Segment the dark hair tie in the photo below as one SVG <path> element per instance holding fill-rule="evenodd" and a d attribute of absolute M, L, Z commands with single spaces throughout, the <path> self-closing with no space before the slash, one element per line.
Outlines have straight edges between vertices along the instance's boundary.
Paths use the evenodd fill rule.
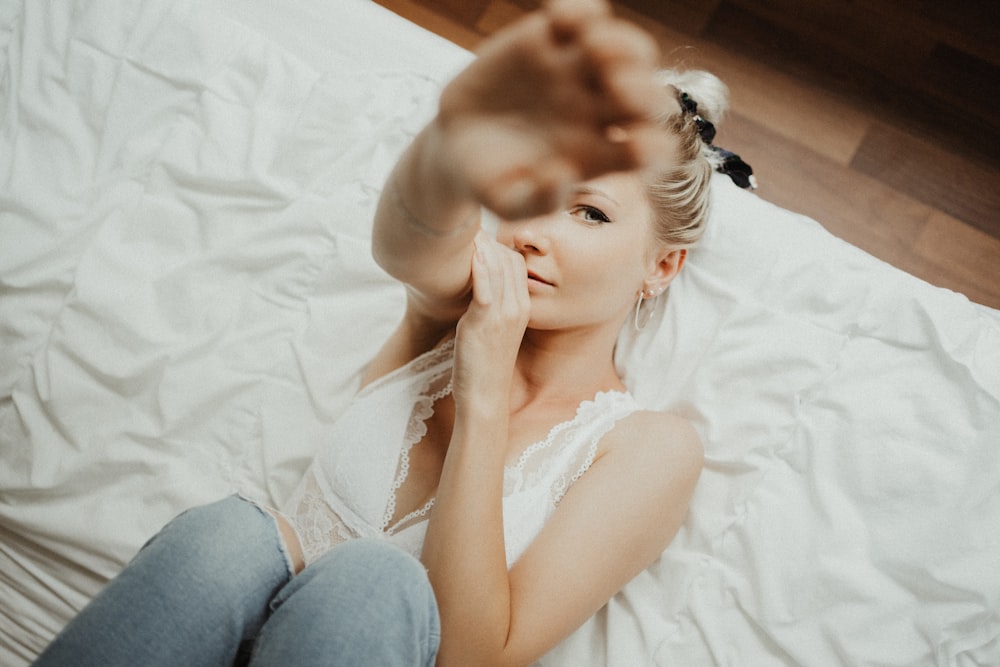
<path fill-rule="evenodd" d="M 686 114 L 691 117 L 697 128 L 699 135 L 704 143 L 711 145 L 716 135 L 715 125 L 699 114 L 697 102 L 686 92 L 681 92 L 680 97 L 680 102 Z"/>
<path fill-rule="evenodd" d="M 715 170 L 726 175 L 738 186 L 745 189 L 756 189 L 757 185 L 753 175 L 752 167 L 744 161 L 736 154 L 713 144 L 716 133 L 715 125 L 699 114 L 697 102 L 687 93 L 682 91 L 679 98 L 683 113 L 691 118 L 697 129 L 699 136 L 706 146 L 718 156 L 719 163 Z"/>

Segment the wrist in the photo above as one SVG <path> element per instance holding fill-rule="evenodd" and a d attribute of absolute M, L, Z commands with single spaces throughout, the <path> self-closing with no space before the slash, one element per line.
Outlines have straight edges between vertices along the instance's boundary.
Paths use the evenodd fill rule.
<path fill-rule="evenodd" d="M 467 425 L 481 433 L 487 428 L 491 433 L 498 430 L 506 430 L 509 417 L 509 393 L 498 391 L 492 387 L 479 390 L 469 387 L 456 387 L 454 394 L 456 410 L 456 419 L 455 428 L 458 429 L 460 424 Z"/>
<path fill-rule="evenodd" d="M 397 217 L 404 221 L 410 228 L 424 236 L 432 238 L 443 238 L 459 235 L 476 224 L 479 219 L 478 210 L 469 210 L 465 216 L 459 215 L 435 217 L 428 216 L 427 220 L 434 220 L 433 224 L 425 220 L 416 214 L 407 203 L 400 191 L 400 187 L 394 175 L 387 185 L 387 195 L 395 210 Z"/>
<path fill-rule="evenodd" d="M 474 227 L 479 218 L 480 205 L 465 182 L 464 176 L 456 166 L 461 162 L 449 148 L 448 133 L 436 117 L 419 133 L 391 176 L 387 188 L 400 216 L 416 229 L 434 236 L 447 236 Z"/>

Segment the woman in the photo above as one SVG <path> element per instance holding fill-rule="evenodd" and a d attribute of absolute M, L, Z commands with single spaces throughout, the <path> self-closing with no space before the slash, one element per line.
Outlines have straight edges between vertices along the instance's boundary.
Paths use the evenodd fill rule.
<path fill-rule="evenodd" d="M 613 354 L 621 325 L 669 286 L 704 225 L 710 168 L 699 132 L 706 121 L 654 79 L 657 52 L 648 36 L 612 17 L 603 1 L 553 3 L 486 42 L 479 58 L 443 91 L 438 115 L 413 142 L 388 181 L 375 219 L 373 253 L 384 269 L 407 285 L 407 307 L 400 325 L 367 369 L 365 388 L 337 426 L 284 513 L 262 508 L 236 497 L 190 511 L 172 521 L 62 633 L 36 664 L 224 665 L 247 658 L 253 664 L 528 664 L 577 628 L 665 549 L 680 525 L 701 468 L 702 448 L 691 426 L 678 416 L 639 409 L 614 370 Z M 495 241 L 480 230 L 480 210 L 485 206 L 502 217 Z"/>

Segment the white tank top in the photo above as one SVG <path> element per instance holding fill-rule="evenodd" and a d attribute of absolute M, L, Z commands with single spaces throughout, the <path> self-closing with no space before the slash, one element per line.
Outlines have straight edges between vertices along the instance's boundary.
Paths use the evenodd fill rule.
<path fill-rule="evenodd" d="M 433 501 L 393 523 L 397 492 L 408 476 L 410 448 L 422 440 L 436 401 L 449 393 L 453 358 L 453 341 L 426 353 L 362 389 L 332 429 L 330 445 L 320 450 L 282 511 L 299 535 L 307 565 L 341 542 L 362 536 L 390 541 L 419 558 Z M 580 404 L 573 419 L 555 425 L 544 439 L 529 446 L 514 465 L 505 466 L 503 496 L 504 533 L 508 568 L 512 566 L 541 529 L 571 485 L 585 473 L 593 462 L 600 439 L 622 418 L 639 409 L 632 396 L 624 391 L 601 392 Z"/>

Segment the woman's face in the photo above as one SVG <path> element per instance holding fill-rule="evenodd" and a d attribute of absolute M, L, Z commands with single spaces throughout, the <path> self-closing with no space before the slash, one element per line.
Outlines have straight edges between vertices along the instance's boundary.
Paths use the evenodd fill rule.
<path fill-rule="evenodd" d="M 558 329 L 610 324 L 619 327 L 633 306 L 649 275 L 657 270 L 659 262 L 653 240 L 653 213 L 640 178 L 634 173 L 615 173 L 585 182 L 575 190 L 566 211 L 537 218 L 501 224 L 496 238 L 500 242 L 524 255 L 528 273 L 528 287 L 531 298 L 531 316 L 529 327 L 533 329 Z"/>

